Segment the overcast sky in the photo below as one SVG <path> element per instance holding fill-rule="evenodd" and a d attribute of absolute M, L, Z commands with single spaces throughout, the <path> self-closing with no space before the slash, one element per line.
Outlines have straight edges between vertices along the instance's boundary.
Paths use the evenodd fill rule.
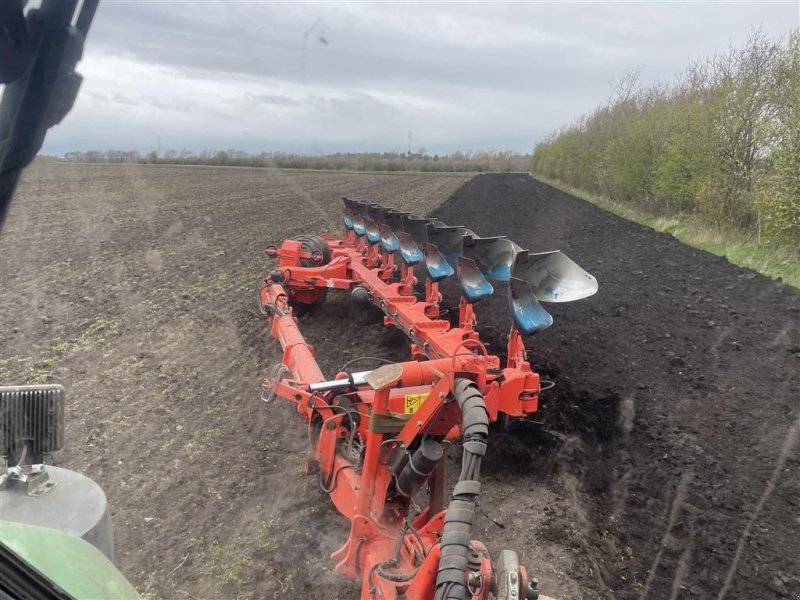
<path fill-rule="evenodd" d="M 137 149 L 143 151 L 173 149 L 230 149 L 324 153 L 342 151 L 406 151 L 410 128 L 412 148 L 442 153 L 464 150 L 505 149 L 527 152 L 553 129 L 592 109 L 610 94 L 609 82 L 640 66 L 644 82 L 675 77 L 691 60 L 744 42 L 755 26 L 776 37 L 800 25 L 800 2 L 647 2 L 405 3 L 401 4 L 102 0 L 79 69 L 85 80 L 74 110 L 48 136 L 42 151 L 56 155 L 72 149 Z"/>

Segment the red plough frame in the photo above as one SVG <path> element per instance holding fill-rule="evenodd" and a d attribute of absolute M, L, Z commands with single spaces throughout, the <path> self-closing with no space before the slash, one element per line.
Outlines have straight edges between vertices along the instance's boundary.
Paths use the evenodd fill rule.
<path fill-rule="evenodd" d="M 263 400 L 281 397 L 293 402 L 308 426 L 313 455 L 307 464 L 308 473 L 316 473 L 338 510 L 351 520 L 350 537 L 334 555 L 336 571 L 349 578 L 362 580 L 362 599 L 535 598 L 540 596 L 512 551 L 503 551 L 494 562 L 482 543 L 468 539 L 479 491 L 480 460 L 486 448 L 488 423 L 502 417 L 522 417 L 537 412 L 541 379 L 529 366 L 520 334 L 511 327 L 507 365 L 488 353 L 475 330 L 472 306 L 462 299 L 459 327 L 439 318 L 439 285 L 428 280 L 425 301 L 413 297 L 414 271 L 404 264 L 394 265 L 394 257 L 346 230 L 343 240 L 323 236 L 331 251 L 331 260 L 324 265 L 319 252 L 304 252 L 302 242 L 289 239 L 266 252 L 280 259 L 278 268 L 260 284 L 260 305 L 283 349 L 283 362 L 265 382 Z M 355 298 L 382 308 L 385 326 L 400 328 L 410 339 L 411 361 L 387 365 L 366 373 L 339 373 L 327 382 L 315 359 L 314 350 L 302 337 L 290 305 L 319 303 L 330 289 L 350 290 Z M 461 439 L 464 450 L 462 473 L 446 508 L 444 501 L 444 463 L 441 449 Z"/>

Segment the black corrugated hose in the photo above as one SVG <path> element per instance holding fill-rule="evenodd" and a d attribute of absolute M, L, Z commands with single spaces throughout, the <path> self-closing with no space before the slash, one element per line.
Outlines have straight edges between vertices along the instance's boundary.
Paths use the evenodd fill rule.
<path fill-rule="evenodd" d="M 486 451 L 489 420 L 483 397 L 473 381 L 465 379 L 456 379 L 454 395 L 462 414 L 463 442 L 462 469 L 446 513 L 441 542 L 441 554 L 437 576 L 435 600 L 465 600 L 466 596 L 465 570 L 467 565 L 471 529 L 480 488 L 479 478 L 481 461 Z"/>

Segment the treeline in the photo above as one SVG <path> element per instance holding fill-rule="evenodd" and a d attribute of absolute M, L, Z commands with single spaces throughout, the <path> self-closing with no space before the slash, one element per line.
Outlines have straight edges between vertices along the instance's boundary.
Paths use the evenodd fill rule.
<path fill-rule="evenodd" d="M 699 222 L 718 229 L 744 231 L 761 240 L 800 244 L 800 28 L 780 40 L 768 40 L 760 31 L 753 34 L 744 47 L 694 63 L 675 81 L 641 88 L 635 72 L 614 85 L 615 96 L 592 113 L 563 128 L 535 147 L 532 159 L 534 173 L 618 202 L 633 204 L 655 215 L 687 214 Z"/>
<path fill-rule="evenodd" d="M 531 156 L 510 151 L 472 152 L 458 152 L 447 155 L 429 154 L 423 150 L 413 153 L 341 153 L 317 156 L 274 152 L 253 154 L 238 150 L 227 150 L 210 150 L 197 153 L 187 150 L 168 150 L 162 154 L 155 151 L 143 155 L 136 151 L 102 151 L 68 152 L 64 155 L 65 159 L 72 162 L 110 163 L 131 162 L 158 164 L 238 166 L 302 169 L 373 171 L 474 172 L 505 171 L 529 171 Z"/>
<path fill-rule="evenodd" d="M 73 162 L 103 162 L 112 163 L 141 162 L 142 158 L 140 151 L 130 150 L 127 151 L 113 150 L 104 151 L 68 152 L 63 156 L 65 160 Z"/>

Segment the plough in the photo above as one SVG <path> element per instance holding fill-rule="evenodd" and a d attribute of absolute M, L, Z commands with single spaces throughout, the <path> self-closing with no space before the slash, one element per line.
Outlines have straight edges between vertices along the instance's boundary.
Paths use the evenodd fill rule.
<path fill-rule="evenodd" d="M 540 302 L 566 302 L 590 296 L 598 290 L 596 280 L 560 251 L 532 253 L 504 237 L 481 237 L 462 226 L 453 226 L 369 202 L 343 198 L 343 239 L 326 236 L 300 236 L 266 248 L 267 255 L 280 259 L 277 268 L 260 284 L 259 305 L 283 351 L 283 358 L 263 383 L 262 399 L 268 402 L 278 396 L 292 402 L 307 424 L 312 452 L 305 471 L 316 476 L 338 510 L 351 521 L 348 540 L 332 555 L 337 573 L 362 582 L 361 600 L 389 599 L 484 600 L 493 597 L 504 600 L 541 598 L 537 584 L 512 550 L 503 550 L 493 562 L 485 545 L 469 538 L 480 491 L 480 466 L 487 447 L 489 422 L 527 417 L 537 411 L 542 388 L 540 378 L 528 362 L 523 338 L 551 326 L 552 318 Z M 410 360 L 360 372 L 344 368 L 331 379 L 325 378 L 301 332 L 294 311 L 321 303 L 329 290 L 348 290 L 354 302 L 375 305 L 384 312 L 384 325 L 402 330 L 410 340 Z M 505 363 L 487 351 L 476 330 L 474 304 L 494 292 L 494 285 L 506 283 L 511 322 Z M 455 275 L 461 291 L 457 326 L 442 318 L 440 282 Z M 445 507 L 445 448 L 459 440 L 463 449 L 461 473 Z M 418 278 L 425 281 L 424 298 L 415 296 Z"/>

